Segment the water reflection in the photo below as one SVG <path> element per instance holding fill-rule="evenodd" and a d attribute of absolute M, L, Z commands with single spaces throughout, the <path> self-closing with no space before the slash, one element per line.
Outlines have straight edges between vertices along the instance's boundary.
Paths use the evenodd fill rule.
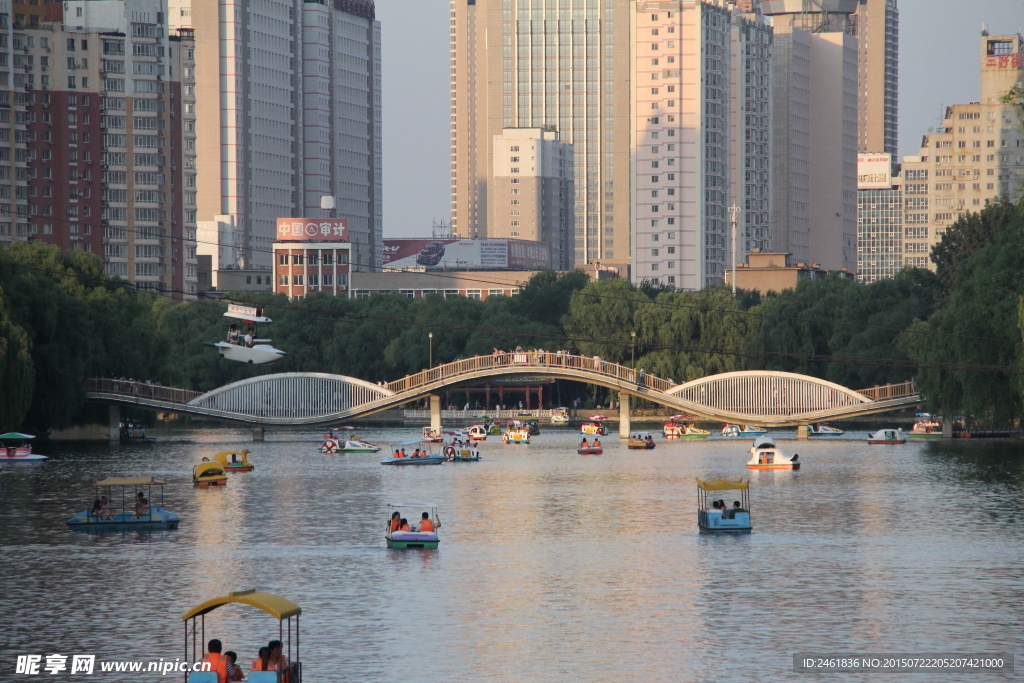
<path fill-rule="evenodd" d="M 729 679 L 741 674 L 772 681 L 790 679 L 793 652 L 966 652 L 1012 650 L 1023 638 L 1020 503 L 1024 446 L 1017 442 L 914 443 L 889 448 L 852 441 L 789 443 L 805 464 L 800 471 L 746 471 L 746 440 L 665 443 L 653 451 L 630 451 L 610 437 L 603 456 L 577 457 L 575 433 L 547 429 L 527 447 L 483 443 L 483 461 L 418 468 L 382 468 L 376 454 L 322 455 L 317 434 L 275 434 L 265 443 L 249 443 L 247 432 L 210 429 L 175 433 L 171 439 L 129 444 L 52 444 L 46 464 L 0 467 L 0 557 L 6 574 L 0 609 L 13 618 L 0 645 L 0 679 L 17 653 L 98 653 L 102 659 L 182 656 L 182 613 L 205 599 L 248 586 L 280 593 L 303 606 L 302 656 L 311 681 L 373 680 L 530 681 L 663 681 Z M 92 502 L 92 479 L 149 474 L 168 479 L 165 506 L 183 519 L 178 531 L 93 535 L 68 532 L 64 521 Z M 750 476 L 754 533 L 746 537 L 702 537 L 695 532 L 696 478 Z M 388 551 L 382 530 L 388 503 L 438 503 L 443 527 L 438 551 Z M 221 637 L 247 664 L 278 630 L 271 618 L 230 606 L 208 616 L 207 635 Z M 232 476 L 225 489 L 192 489 L 191 468 L 202 456 L 249 446 L 256 471 Z M 365 430 L 361 435 L 383 444 L 410 440 L 419 430 Z M 397 654 L 415 651 L 415 667 Z M 900 680 L 932 680 L 905 674 Z"/>

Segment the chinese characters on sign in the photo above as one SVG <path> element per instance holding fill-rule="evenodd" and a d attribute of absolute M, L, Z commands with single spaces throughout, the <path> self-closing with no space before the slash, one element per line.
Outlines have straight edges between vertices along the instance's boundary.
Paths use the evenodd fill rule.
<path fill-rule="evenodd" d="M 288 218 L 277 218 L 277 240 L 282 241 L 331 241 L 348 242 L 348 219 L 320 219 Z"/>
<path fill-rule="evenodd" d="M 1024 67 L 1024 53 L 1007 54 L 987 57 L 985 67 L 1023 69 Z"/>
<path fill-rule="evenodd" d="M 73 674 L 79 673 L 92 674 L 95 663 L 95 655 L 72 655 L 70 665 L 67 660 L 69 656 L 58 654 L 45 655 L 45 664 L 43 664 L 44 657 L 40 655 L 18 655 L 16 662 L 16 674 L 36 675 L 43 672 L 53 675 L 66 672 Z"/>

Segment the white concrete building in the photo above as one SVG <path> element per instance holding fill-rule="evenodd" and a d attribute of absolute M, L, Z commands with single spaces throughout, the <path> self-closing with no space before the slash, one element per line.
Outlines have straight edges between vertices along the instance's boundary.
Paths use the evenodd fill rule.
<path fill-rule="evenodd" d="M 214 271 L 225 268 L 270 269 L 277 217 L 297 216 L 319 217 L 321 196 L 336 197 L 335 216 L 348 219 L 353 248 L 353 267 L 380 267 L 382 257 L 380 24 L 375 20 L 373 0 L 336 0 L 332 3 L 289 0 L 257 0 L 243 4 L 195 0 L 170 0 L 170 25 L 195 28 L 199 191 L 198 201 L 200 252 L 215 257 Z"/>
<path fill-rule="evenodd" d="M 633 64 L 632 141 L 635 161 L 632 188 L 633 281 L 650 280 L 684 289 L 697 289 L 723 281 L 731 250 L 729 205 L 740 206 L 737 249 L 766 246 L 770 237 L 770 141 L 771 111 L 769 73 L 771 54 L 771 29 L 758 14 L 742 11 L 731 3 L 703 0 L 649 1 L 636 2 L 633 23 Z"/>
<path fill-rule="evenodd" d="M 547 243 L 551 246 L 552 264 L 558 270 L 572 270 L 574 259 L 573 246 L 574 164 L 573 145 L 560 141 L 558 132 L 536 128 L 506 128 L 493 139 L 493 168 L 488 182 L 489 198 L 488 238 L 513 238 Z"/>

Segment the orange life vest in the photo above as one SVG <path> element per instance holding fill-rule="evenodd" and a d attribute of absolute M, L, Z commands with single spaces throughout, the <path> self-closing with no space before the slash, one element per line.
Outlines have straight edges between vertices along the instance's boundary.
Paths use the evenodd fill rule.
<path fill-rule="evenodd" d="M 210 662 L 211 667 L 210 670 L 216 673 L 218 678 L 218 683 L 226 683 L 227 679 L 227 659 L 220 653 L 208 653 L 203 659 L 204 662 Z"/>
<path fill-rule="evenodd" d="M 399 529 L 401 531 L 410 531 L 410 528 L 407 522 L 406 524 L 402 524 Z"/>
<path fill-rule="evenodd" d="M 393 519 L 391 522 L 391 531 L 393 532 L 399 530 L 400 523 L 400 519 Z"/>
<path fill-rule="evenodd" d="M 435 528 L 433 522 L 429 519 L 425 519 L 421 521 L 419 531 L 424 532 L 434 532 Z"/>

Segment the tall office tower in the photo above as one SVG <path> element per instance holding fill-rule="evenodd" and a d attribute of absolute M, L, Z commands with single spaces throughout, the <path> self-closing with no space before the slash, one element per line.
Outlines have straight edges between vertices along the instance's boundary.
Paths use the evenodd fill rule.
<path fill-rule="evenodd" d="M 107 272 L 133 282 L 137 288 L 165 292 L 179 299 L 196 294 L 194 199 L 195 181 L 193 157 L 194 132 L 187 108 L 193 100 L 183 92 L 182 79 L 187 80 L 192 50 L 190 35 L 166 35 L 166 4 L 159 0 L 75 0 L 64 4 L 64 22 L 47 22 L 11 36 L 22 72 L 14 101 L 26 109 L 15 113 L 15 141 L 14 196 L 31 203 L 16 205 L 17 223 L 13 237 L 51 242 L 69 250 L 80 249 L 102 254 Z M 0 224 L 0 240 L 11 232 Z M 10 193 L 0 185 L 0 197 Z"/>
<path fill-rule="evenodd" d="M 893 277 L 903 266 L 902 250 L 903 238 L 903 191 L 901 178 L 892 176 L 892 162 L 890 154 L 860 154 L 858 161 L 858 255 L 857 274 L 860 281 L 868 283 L 881 279 Z"/>
<path fill-rule="evenodd" d="M 774 35 L 756 3 L 736 3 L 743 13 L 734 13 L 732 24 L 732 98 L 730 136 L 735 142 L 730 149 L 730 206 L 735 205 L 741 210 L 737 213 L 737 260 L 742 261 L 743 255 L 757 249 L 768 253 L 772 247 L 771 211 L 772 191 L 771 175 L 772 155 L 772 83 L 771 70 Z"/>
<path fill-rule="evenodd" d="M 895 160 L 898 144 L 898 66 L 899 12 L 896 0 L 858 0 L 854 21 L 854 33 L 858 40 L 858 151 L 863 154 L 889 153 Z"/>
<path fill-rule="evenodd" d="M 489 183 L 489 200 L 488 238 L 513 238 L 550 243 L 552 267 L 558 270 L 571 270 L 573 266 L 573 210 L 574 206 L 573 179 L 573 145 L 559 141 L 558 132 L 535 128 L 511 128 L 494 137 L 493 146 L 493 167 Z"/>
<path fill-rule="evenodd" d="M 966 213 L 980 211 L 988 202 L 1004 197 L 1017 202 L 1024 194 L 1024 132 L 1021 119 L 1012 106 L 1001 102 L 1002 96 L 1013 87 L 1024 88 L 1024 41 L 1020 35 L 991 36 L 983 32 L 981 38 L 981 95 L 978 102 L 948 106 L 941 127 L 923 137 L 919 155 L 904 157 L 902 167 L 904 186 L 904 265 L 935 268 L 928 256 L 933 246 L 938 243 L 947 227 Z"/>
<path fill-rule="evenodd" d="M 488 182 L 494 163 L 494 137 L 506 128 L 544 128 L 558 130 L 561 141 L 575 145 L 574 260 L 577 265 L 593 262 L 621 265 L 624 273 L 630 261 L 630 142 L 629 138 L 630 102 L 630 4 L 617 0 L 451 0 L 452 228 L 461 237 L 488 237 Z"/>
<path fill-rule="evenodd" d="M 792 253 L 795 261 L 819 263 L 828 270 L 856 269 L 857 147 L 857 40 L 852 34 L 851 14 L 856 8 L 858 0 L 818 0 L 812 4 L 801 0 L 761 0 L 761 10 L 772 18 L 775 37 L 772 66 L 774 115 L 773 154 L 773 251 Z"/>
<path fill-rule="evenodd" d="M 737 251 L 751 246 L 766 246 L 769 237 L 770 173 L 770 90 L 771 28 L 755 13 L 741 13 L 734 5 L 710 0 L 652 0 L 636 2 L 633 32 L 633 128 L 636 169 L 633 186 L 634 281 L 648 280 L 692 290 L 723 281 L 731 250 L 729 205 L 738 206 Z"/>
<path fill-rule="evenodd" d="M 278 0 L 230 5 L 209 0 L 170 0 L 170 24 L 195 29 L 199 191 L 200 253 L 214 259 L 213 270 L 243 268 L 269 271 L 278 217 L 321 217 L 321 196 L 336 197 L 336 217 L 348 219 L 355 269 L 380 268 L 382 257 L 380 24 L 375 20 L 373 0 L 335 0 L 331 3 Z"/>

